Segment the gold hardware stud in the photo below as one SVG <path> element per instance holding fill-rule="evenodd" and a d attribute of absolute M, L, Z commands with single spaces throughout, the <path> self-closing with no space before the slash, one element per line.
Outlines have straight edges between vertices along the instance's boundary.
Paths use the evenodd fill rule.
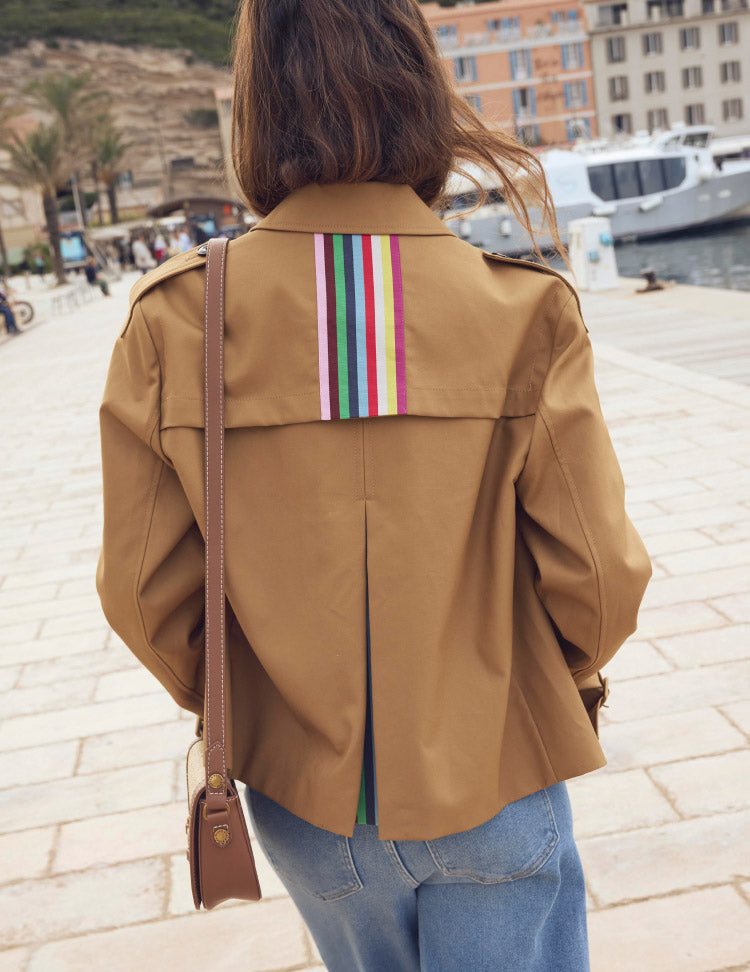
<path fill-rule="evenodd" d="M 227 827 L 216 827 L 213 833 L 213 836 L 216 843 L 220 845 L 225 845 L 229 840 L 230 835 Z"/>
<path fill-rule="evenodd" d="M 216 773 L 214 773 L 209 776 L 209 786 L 214 789 L 220 789 L 223 785 L 223 775 Z"/>

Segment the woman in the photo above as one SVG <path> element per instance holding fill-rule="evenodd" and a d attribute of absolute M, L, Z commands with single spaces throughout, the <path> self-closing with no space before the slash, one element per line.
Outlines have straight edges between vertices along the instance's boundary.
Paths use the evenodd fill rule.
<path fill-rule="evenodd" d="M 625 511 L 623 480 L 599 409 L 588 338 L 575 293 L 560 276 L 539 266 L 493 257 L 458 239 L 434 212 L 452 167 L 463 159 L 492 167 L 507 200 L 527 222 L 526 201 L 550 214 L 543 176 L 537 161 L 509 137 L 490 131 L 447 84 L 431 32 L 414 0 L 243 0 L 236 34 L 233 157 L 239 184 L 261 221 L 229 245 L 225 283 L 226 516 L 225 547 L 233 776 L 247 784 L 247 801 L 259 841 L 296 902 L 330 971 L 519 970 L 582 972 L 588 967 L 584 886 L 564 781 L 604 765 L 596 724 L 606 687 L 599 672 L 631 632 L 651 566 Z M 113 355 L 100 414 L 104 481 L 104 537 L 96 584 L 110 625 L 183 707 L 203 711 L 203 474 L 202 397 L 204 256 L 192 249 L 139 282 Z"/>

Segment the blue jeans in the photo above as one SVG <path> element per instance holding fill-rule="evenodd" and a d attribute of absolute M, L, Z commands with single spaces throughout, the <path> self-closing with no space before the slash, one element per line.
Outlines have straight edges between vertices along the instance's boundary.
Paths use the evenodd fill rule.
<path fill-rule="evenodd" d="M 380 841 L 376 825 L 356 825 L 351 839 L 313 826 L 254 789 L 246 788 L 245 795 L 258 841 L 302 915 L 330 972 L 589 972 L 584 875 L 573 835 L 570 803 L 564 781 L 510 803 L 494 817 L 476 828 L 432 840 Z"/>
<path fill-rule="evenodd" d="M 0 302 L 0 314 L 4 316 L 7 334 L 20 333 L 15 321 L 15 317 L 9 305 Z"/>

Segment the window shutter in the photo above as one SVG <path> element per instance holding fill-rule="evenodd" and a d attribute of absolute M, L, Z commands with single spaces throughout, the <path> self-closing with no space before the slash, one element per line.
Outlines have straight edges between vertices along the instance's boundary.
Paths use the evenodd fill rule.
<path fill-rule="evenodd" d="M 585 81 L 580 81 L 581 95 L 581 100 L 584 107 L 588 105 L 587 94 L 587 85 Z"/>
<path fill-rule="evenodd" d="M 563 44 L 561 48 L 562 66 L 563 70 L 567 70 L 568 66 L 568 50 L 567 45 Z"/>
<path fill-rule="evenodd" d="M 530 102 L 529 100 L 531 114 L 536 118 L 536 101 L 535 90 L 533 87 L 529 89 L 530 95 Z"/>
<path fill-rule="evenodd" d="M 532 69 L 531 54 L 530 49 L 526 49 L 524 53 L 525 55 L 526 67 L 527 73 L 527 77 L 532 77 Z"/>
<path fill-rule="evenodd" d="M 519 93 L 517 89 L 513 89 L 512 96 L 513 94 L 513 103 L 514 117 L 518 118 L 520 111 L 520 98 Z"/>
<path fill-rule="evenodd" d="M 564 85 L 564 96 L 565 104 L 566 108 L 570 108 L 570 85 L 567 81 Z"/>

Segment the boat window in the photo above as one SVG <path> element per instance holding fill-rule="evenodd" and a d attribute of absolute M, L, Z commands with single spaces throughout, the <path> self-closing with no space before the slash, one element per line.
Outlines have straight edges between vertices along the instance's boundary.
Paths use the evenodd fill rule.
<path fill-rule="evenodd" d="M 684 144 L 693 147 L 706 147 L 708 143 L 709 132 L 693 132 L 685 135 Z"/>
<path fill-rule="evenodd" d="M 664 158 L 662 159 L 665 181 L 665 188 L 670 189 L 674 188 L 681 184 L 685 177 L 686 170 L 685 159 L 679 156 L 678 157 Z"/>
<path fill-rule="evenodd" d="M 683 182 L 686 172 L 685 160 L 682 156 L 662 158 L 644 159 L 588 167 L 589 184 L 592 192 L 605 202 L 636 197 L 660 192 L 677 187 Z"/>
<path fill-rule="evenodd" d="M 637 163 L 629 161 L 627 162 L 618 162 L 613 164 L 615 184 L 618 198 L 627 198 L 641 195 L 639 183 Z"/>
<path fill-rule="evenodd" d="M 601 199 L 605 201 L 611 201 L 617 198 L 616 195 L 611 165 L 599 165 L 588 167 L 588 174 L 591 191 Z"/>
<path fill-rule="evenodd" d="M 658 193 L 664 190 L 665 186 L 663 174 L 660 159 L 652 159 L 642 160 L 637 163 L 643 195 L 654 193 Z"/>

